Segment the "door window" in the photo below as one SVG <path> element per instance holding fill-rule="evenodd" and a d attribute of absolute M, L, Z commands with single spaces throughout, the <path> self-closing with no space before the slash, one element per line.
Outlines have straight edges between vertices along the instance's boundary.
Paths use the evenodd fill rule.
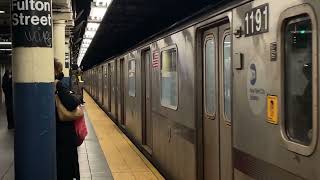
<path fill-rule="evenodd" d="M 160 75 L 161 83 L 161 105 L 165 107 L 167 107 L 171 109 L 177 109 L 178 101 L 178 92 L 177 61 L 177 52 L 176 48 L 166 50 L 162 51 L 161 56 L 161 71 Z"/>
<path fill-rule="evenodd" d="M 231 35 L 227 35 L 224 37 L 223 46 L 223 69 L 224 97 L 224 113 L 226 120 L 230 122 L 231 120 L 231 79 L 232 75 L 231 60 Z"/>
<path fill-rule="evenodd" d="M 128 90 L 129 96 L 134 97 L 135 97 L 136 92 L 135 92 L 136 90 L 135 79 L 136 73 L 135 75 L 136 67 L 136 61 L 134 60 L 130 60 L 128 63 Z"/>
<path fill-rule="evenodd" d="M 310 145 L 313 134 L 313 103 L 312 82 L 313 76 L 312 49 L 312 24 L 311 19 L 307 16 L 302 16 L 290 20 L 285 24 L 284 39 L 285 63 L 285 93 L 284 91 L 285 99 L 285 127 L 287 135 L 290 140 L 303 145 Z"/>
<path fill-rule="evenodd" d="M 216 92 L 215 82 L 216 80 L 216 67 L 215 60 L 216 62 L 215 42 L 213 37 L 211 37 L 206 39 L 205 44 L 205 93 L 205 109 L 206 113 L 213 116 L 215 112 Z"/>

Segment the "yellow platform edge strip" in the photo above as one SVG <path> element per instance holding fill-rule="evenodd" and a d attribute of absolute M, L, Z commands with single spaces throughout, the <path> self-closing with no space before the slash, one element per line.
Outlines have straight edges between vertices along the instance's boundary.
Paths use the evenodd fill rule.
<path fill-rule="evenodd" d="M 99 142 L 104 153 L 104 154 L 115 180 L 125 180 L 129 179 L 138 180 L 153 180 L 151 179 L 165 180 L 158 171 L 148 160 L 138 149 L 120 129 L 114 123 L 105 113 L 94 101 L 86 91 L 84 97 L 86 103 L 85 106 L 87 113 L 94 129 Z M 149 173 L 148 175 L 152 173 L 152 175 L 145 177 L 136 177 L 134 173 L 142 173 L 144 172 L 136 172 L 132 171 L 123 173 L 124 172 L 117 172 L 112 170 L 116 168 L 111 159 L 108 155 L 108 150 L 102 145 L 103 141 L 106 136 L 106 131 L 107 129 L 113 132 L 111 133 L 116 133 L 122 137 L 125 143 L 125 145 L 130 147 L 135 153 L 135 155 L 139 157 L 148 169 L 150 171 L 144 173 Z M 111 125 L 113 127 L 107 127 L 107 125 Z M 120 152 L 120 154 L 124 154 L 126 152 Z M 108 141 L 112 141 L 112 139 L 108 139 Z M 122 161 L 126 162 L 126 158 Z M 121 151 L 118 147 L 117 150 Z M 116 146 L 115 144 L 112 145 Z M 112 130 L 109 129 L 112 128 Z"/>

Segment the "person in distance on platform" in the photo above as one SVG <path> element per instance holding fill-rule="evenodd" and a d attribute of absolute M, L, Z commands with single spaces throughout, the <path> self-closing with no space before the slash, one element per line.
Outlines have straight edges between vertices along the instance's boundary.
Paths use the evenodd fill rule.
<path fill-rule="evenodd" d="M 8 129 L 12 129 L 14 128 L 13 111 L 13 97 L 12 80 L 12 74 L 11 70 L 7 69 L 2 79 L 2 88 L 5 95 L 6 115 L 7 114 Z"/>
<path fill-rule="evenodd" d="M 56 93 L 56 142 L 57 164 L 57 180 L 74 180 L 72 179 L 80 180 L 80 176 L 78 158 L 77 146 L 76 141 L 77 141 L 77 137 L 72 119 L 84 116 L 82 111 L 77 111 L 77 108 L 80 104 L 80 100 L 79 100 L 71 94 L 69 90 L 65 87 L 61 81 L 63 79 L 62 64 L 55 59 L 54 64 L 55 75 Z M 75 113 L 74 118 L 69 119 L 67 120 L 63 119 L 59 113 L 59 110 L 62 106 L 68 111 Z"/>

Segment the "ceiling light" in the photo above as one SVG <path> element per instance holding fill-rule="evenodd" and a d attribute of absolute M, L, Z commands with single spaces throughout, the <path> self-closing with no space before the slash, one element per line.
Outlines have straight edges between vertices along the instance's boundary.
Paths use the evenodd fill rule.
<path fill-rule="evenodd" d="M 0 11 L 0 14 L 4 14 L 6 12 L 4 11 Z"/>
<path fill-rule="evenodd" d="M 96 31 L 86 31 L 84 37 L 85 38 L 89 39 L 93 39 L 94 35 L 95 35 Z"/>
<path fill-rule="evenodd" d="M 0 45 L 11 45 L 13 43 L 9 42 L 0 42 Z"/>
<path fill-rule="evenodd" d="M 93 3 L 95 3 L 95 6 L 98 7 L 105 7 L 109 6 L 112 0 L 93 0 Z"/>
<path fill-rule="evenodd" d="M 87 44 L 82 44 L 82 47 L 88 48 L 90 46 Z"/>
<path fill-rule="evenodd" d="M 78 65 L 80 65 L 91 43 L 91 42 L 95 35 L 97 30 L 98 30 L 100 23 L 102 20 L 107 10 L 109 5 L 111 4 L 112 0 L 93 0 L 93 2 L 91 5 L 91 10 L 88 19 L 88 23 L 86 27 L 85 32 L 83 36 L 83 40 L 80 47 L 78 58 Z"/>
<path fill-rule="evenodd" d="M 85 30 L 90 31 L 97 31 L 98 28 L 100 24 L 98 23 L 88 23 L 87 25 L 87 29 Z"/>
<path fill-rule="evenodd" d="M 108 8 L 102 8 L 92 7 L 91 12 L 90 10 L 89 21 L 101 22 L 103 17 L 104 16 L 107 9 Z"/>

